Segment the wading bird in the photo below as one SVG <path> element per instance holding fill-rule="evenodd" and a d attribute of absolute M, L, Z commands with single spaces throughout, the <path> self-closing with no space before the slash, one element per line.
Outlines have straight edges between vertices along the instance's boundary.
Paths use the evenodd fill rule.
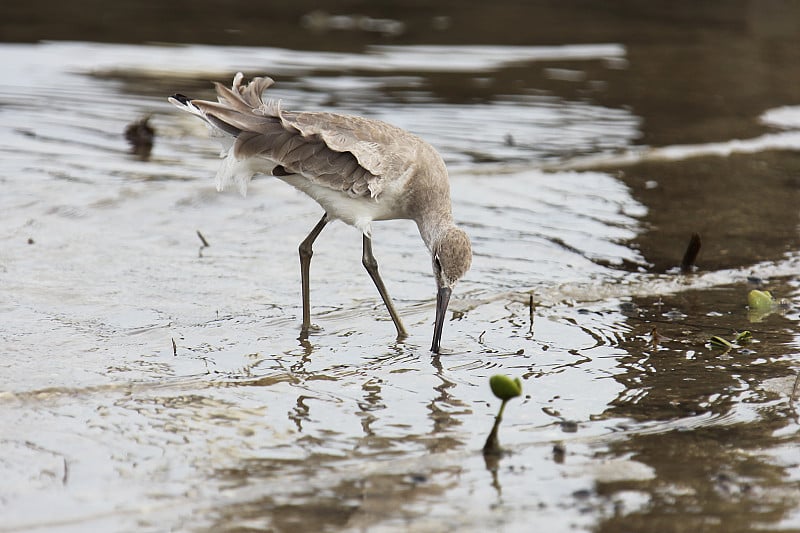
<path fill-rule="evenodd" d="M 378 290 L 395 325 L 399 339 L 405 338 L 407 333 L 379 274 L 377 262 L 372 252 L 371 221 L 409 219 L 416 222 L 422 239 L 430 251 L 434 275 L 438 289 L 432 351 L 439 353 L 443 325 L 453 286 L 469 269 L 472 256 L 470 241 L 465 232 L 454 224 L 451 208 L 448 173 L 441 157 L 428 143 L 404 130 L 377 120 L 326 112 L 297 112 L 282 109 L 278 101 L 263 101 L 262 94 L 275 82 L 267 77 L 258 77 L 243 85 L 243 74 L 237 73 L 230 88 L 215 82 L 218 102 L 196 100 L 177 94 L 168 99 L 171 103 L 202 118 L 226 145 L 227 153 L 217 174 L 217 188 L 221 190 L 235 184 L 243 195 L 253 174 L 260 173 L 272 175 L 312 197 L 324 210 L 323 216 L 299 246 L 303 313 L 301 336 L 306 337 L 311 327 L 309 293 L 309 272 L 313 243 L 328 222 L 338 219 L 360 230 L 363 235 L 362 262 Z"/>

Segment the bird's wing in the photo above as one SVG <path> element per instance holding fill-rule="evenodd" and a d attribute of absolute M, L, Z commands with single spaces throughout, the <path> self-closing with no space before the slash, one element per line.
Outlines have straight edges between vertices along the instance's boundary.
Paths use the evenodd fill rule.
<path fill-rule="evenodd" d="M 414 160 L 409 156 L 417 138 L 401 129 L 379 121 L 359 117 L 319 112 L 294 112 L 282 110 L 276 101 L 263 101 L 262 92 L 274 82 L 269 78 L 255 78 L 243 87 L 241 74 L 236 75 L 231 89 L 217 83 L 218 102 L 195 100 L 188 101 L 209 124 L 235 138 L 231 154 L 238 160 L 263 157 L 279 165 L 287 172 L 301 174 L 320 185 L 343 191 L 352 196 L 366 196 L 377 197 L 383 189 L 386 180 L 403 175 Z"/>
<path fill-rule="evenodd" d="M 405 173 L 414 160 L 413 150 L 419 140 L 406 131 L 383 122 L 362 117 L 322 112 L 298 112 L 284 111 L 279 115 L 285 127 L 297 129 L 304 136 L 318 136 L 330 150 L 352 154 L 360 166 L 376 178 L 368 185 L 373 196 L 379 194 L 385 181 L 397 178 Z"/>

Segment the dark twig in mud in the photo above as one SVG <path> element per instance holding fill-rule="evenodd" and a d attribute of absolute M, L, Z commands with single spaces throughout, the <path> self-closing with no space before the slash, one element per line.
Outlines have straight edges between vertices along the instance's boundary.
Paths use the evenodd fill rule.
<path fill-rule="evenodd" d="M 681 272 L 686 273 L 691 272 L 695 265 L 696 260 L 701 247 L 701 239 L 699 233 L 692 233 L 690 240 L 680 265 Z"/>
<path fill-rule="evenodd" d="M 177 357 L 177 347 L 175 341 L 173 337 L 171 340 L 172 342 L 173 356 Z"/>
<path fill-rule="evenodd" d="M 655 327 L 654 325 L 651 331 L 651 345 L 653 350 L 657 352 L 659 345 L 659 336 L 656 325 Z"/>
<path fill-rule="evenodd" d="M 529 334 L 533 335 L 534 321 L 534 305 L 533 294 L 529 294 Z"/>
<path fill-rule="evenodd" d="M 196 232 L 201 241 L 202 244 L 198 252 L 198 257 L 202 258 L 203 257 L 202 253 L 203 249 L 210 246 L 208 242 L 199 230 L 196 230 Z"/>
<path fill-rule="evenodd" d="M 67 457 L 62 457 L 63 461 L 63 466 L 62 485 L 66 485 L 68 481 L 69 477 L 69 471 L 68 462 L 66 458 Z"/>
<path fill-rule="evenodd" d="M 559 442 L 554 444 L 552 452 L 553 454 L 553 459 L 555 463 L 559 464 L 563 464 L 566 456 L 566 448 L 565 444 Z"/>

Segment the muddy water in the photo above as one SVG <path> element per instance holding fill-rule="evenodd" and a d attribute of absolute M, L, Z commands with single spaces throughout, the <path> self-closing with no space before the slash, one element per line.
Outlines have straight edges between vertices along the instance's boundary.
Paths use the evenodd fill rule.
<path fill-rule="evenodd" d="M 21 41 L 51 36 L 75 41 L 0 45 L 0 185 L 0 347 L 0 531 L 487 531 L 701 531 L 800 530 L 797 386 L 800 169 L 800 82 L 795 61 L 799 45 L 791 16 L 737 4 L 736 10 L 636 15 L 629 12 L 533 8 L 542 38 L 465 31 L 479 12 L 469 8 L 434 21 L 410 10 L 403 32 L 375 37 L 369 25 L 287 16 L 308 39 L 293 47 L 255 40 L 246 23 L 226 20 L 227 34 L 196 27 L 202 45 L 100 44 L 111 39 L 77 23 L 60 28 L 86 34 L 55 34 L 43 19 Z M 173 110 L 163 97 L 174 92 L 210 97 L 208 79 L 227 81 L 236 70 L 275 77 L 273 92 L 286 108 L 329 109 L 381 118 L 421 134 L 439 149 L 450 166 L 455 216 L 472 237 L 476 257 L 469 275 L 457 286 L 439 357 L 428 352 L 433 315 L 433 283 L 427 253 L 410 221 L 375 223 L 375 254 L 411 336 L 400 344 L 360 261 L 360 236 L 350 227 L 332 224 L 318 240 L 312 271 L 312 316 L 320 328 L 308 341 L 298 341 L 300 304 L 296 247 L 321 214 L 318 206 L 282 183 L 258 177 L 246 198 L 213 190 L 218 150 L 201 123 Z M 487 381 L 496 372 L 522 378 L 526 397 L 509 403 L 499 438 L 510 454 L 488 461 L 479 453 L 498 407 Z M 131 154 L 122 134 L 127 124 L 148 114 L 157 133 L 153 153 L 145 160 Z M 786 305 L 767 316 L 747 312 L 746 295 L 753 287 L 772 290 Z M 697 270 L 687 276 L 675 272 L 692 231 L 704 239 Z M 754 340 L 726 352 L 708 343 L 714 334 L 729 339 L 747 329 Z M 164 36 L 131 36 L 120 22 L 117 40 L 167 40 Z M 509 12 L 488 7 L 485 16 L 511 24 Z M 431 33 L 413 38 L 419 19 Z"/>

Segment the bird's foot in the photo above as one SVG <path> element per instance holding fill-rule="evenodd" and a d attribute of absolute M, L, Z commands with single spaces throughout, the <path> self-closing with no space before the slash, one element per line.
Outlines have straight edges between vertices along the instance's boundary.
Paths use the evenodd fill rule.
<path fill-rule="evenodd" d="M 308 325 L 304 325 L 301 327 L 299 340 L 307 340 L 310 335 L 318 334 L 324 330 L 321 326 L 314 324 L 310 324 Z"/>

